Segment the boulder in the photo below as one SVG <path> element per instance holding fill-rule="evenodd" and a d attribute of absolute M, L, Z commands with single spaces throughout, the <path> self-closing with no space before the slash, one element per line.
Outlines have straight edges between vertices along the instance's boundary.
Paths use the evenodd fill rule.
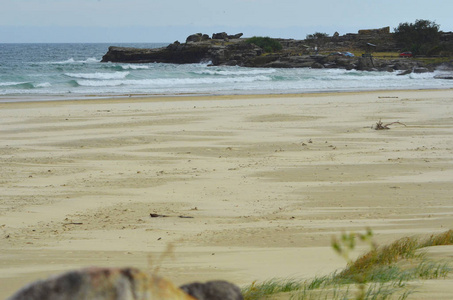
<path fill-rule="evenodd" d="M 451 62 L 446 62 L 441 64 L 436 67 L 437 70 L 444 71 L 453 71 L 453 61 L 449 61 Z"/>
<path fill-rule="evenodd" d="M 242 37 L 243 35 L 243 33 L 239 33 L 234 35 L 229 35 L 228 38 L 231 39 L 238 39 Z"/>
<path fill-rule="evenodd" d="M 397 75 L 401 76 L 411 74 L 412 72 L 412 70 L 408 69 L 410 70 L 406 70 L 399 73 Z"/>
<path fill-rule="evenodd" d="M 318 62 L 314 62 L 311 66 L 312 69 L 323 69 L 324 67 L 324 65 Z"/>
<path fill-rule="evenodd" d="M 424 67 L 417 67 L 413 69 L 413 72 L 416 73 L 427 73 L 431 71 L 428 68 Z"/>
<path fill-rule="evenodd" d="M 202 33 L 198 33 L 190 35 L 186 38 L 186 43 L 193 42 L 200 42 L 202 37 Z"/>
<path fill-rule="evenodd" d="M 136 269 L 130 268 L 118 269 L 120 268 L 90 268 L 65 273 L 45 280 L 37 281 L 21 289 L 7 300 L 63 300 L 61 299 L 80 300 L 92 299 L 101 300 L 133 300 L 137 299 L 144 300 L 149 300 L 156 299 L 162 300 L 169 299 L 192 300 L 196 299 L 189 295 L 181 289 L 175 286 L 169 281 L 159 277 L 147 274 Z M 221 294 L 225 290 L 217 286 L 216 289 L 209 289 L 209 291 L 218 289 Z"/>
<path fill-rule="evenodd" d="M 189 295 L 199 300 L 242 300 L 243 298 L 241 291 L 237 286 L 228 282 L 224 281 L 210 281 L 205 283 L 201 283 L 197 282 L 181 286 L 180 288 L 184 291 Z"/>
<path fill-rule="evenodd" d="M 442 79 L 449 80 L 453 80 L 453 75 L 437 75 L 433 77 L 436 79 Z"/>
<path fill-rule="evenodd" d="M 359 57 L 358 62 L 357 69 L 360 70 L 369 71 L 374 68 L 374 61 L 372 57 Z"/>
<path fill-rule="evenodd" d="M 222 33 L 215 33 L 212 35 L 212 39 L 218 39 L 222 40 L 231 39 L 238 39 L 242 37 L 243 35 L 243 33 L 238 33 L 233 35 L 229 35 L 225 32 L 220 32 Z"/>
<path fill-rule="evenodd" d="M 219 39 L 224 40 L 228 38 L 228 34 L 226 32 L 222 32 L 220 33 L 215 33 L 212 35 L 212 39 Z"/>
<path fill-rule="evenodd" d="M 210 39 L 208 35 L 207 34 L 197 33 L 195 34 L 189 35 L 186 39 L 186 43 L 193 42 L 201 42 L 206 41 Z"/>

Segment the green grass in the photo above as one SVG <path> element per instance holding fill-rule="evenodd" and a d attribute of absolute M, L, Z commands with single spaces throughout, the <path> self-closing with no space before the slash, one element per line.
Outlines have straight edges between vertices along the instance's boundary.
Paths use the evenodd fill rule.
<path fill-rule="evenodd" d="M 453 57 L 449 56 L 451 57 L 417 57 L 413 59 L 415 59 L 426 64 L 431 65 L 436 65 L 453 61 Z"/>
<path fill-rule="evenodd" d="M 294 291 L 303 288 L 303 284 L 296 280 L 288 279 L 286 280 L 273 279 L 257 284 L 255 282 L 242 291 L 245 299 L 262 299 L 267 296 L 276 294 L 281 293 L 285 293 Z"/>
<path fill-rule="evenodd" d="M 282 45 L 276 40 L 269 37 L 256 37 L 256 36 L 246 40 L 246 43 L 254 44 L 259 47 L 263 49 L 266 52 L 270 53 L 282 50 Z"/>
<path fill-rule="evenodd" d="M 255 282 L 242 290 L 245 300 L 260 299 L 365 299 L 406 299 L 414 290 L 408 287 L 407 283 L 412 280 L 420 280 L 445 278 L 453 269 L 448 262 L 440 262 L 427 259 L 423 249 L 430 246 L 453 245 L 453 229 L 421 240 L 415 237 L 406 237 L 384 246 L 378 247 L 372 247 L 372 250 L 366 253 L 354 261 L 350 261 L 344 270 L 326 276 L 318 277 L 309 280 L 301 281 L 294 279 L 281 280 L 275 279 L 260 283 Z M 343 240 L 352 248 L 356 245 L 351 241 L 355 235 L 343 235 Z"/>
<path fill-rule="evenodd" d="M 409 295 L 413 293 L 413 290 L 408 289 L 403 291 L 400 287 L 387 284 L 378 283 L 374 283 L 367 286 L 363 285 L 358 287 L 347 285 L 337 285 L 327 288 L 314 291 L 305 290 L 299 291 L 288 297 L 288 299 L 295 300 L 307 300 L 330 299 L 338 300 L 349 299 L 406 299 Z"/>

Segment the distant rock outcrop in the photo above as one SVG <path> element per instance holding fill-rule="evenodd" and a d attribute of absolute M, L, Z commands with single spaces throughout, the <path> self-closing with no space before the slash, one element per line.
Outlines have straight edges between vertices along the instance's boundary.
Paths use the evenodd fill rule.
<path fill-rule="evenodd" d="M 232 300 L 242 300 L 242 296 L 238 287 L 230 283 L 223 281 L 215 281 L 204 284 L 200 283 L 194 283 L 178 288 L 169 281 L 156 276 L 149 275 L 136 269 L 130 268 L 119 269 L 117 268 L 90 268 L 65 273 L 45 280 L 37 281 L 21 289 L 7 300 L 60 300 L 64 299 L 77 300 L 85 300 L 89 299 L 104 300 L 167 300 L 215 300 L 219 299 Z"/>
<path fill-rule="evenodd" d="M 385 27 L 377 29 L 369 29 L 359 30 L 358 33 L 360 35 L 373 35 L 386 34 L 390 34 L 390 27 L 388 26 L 386 27 Z"/>
<path fill-rule="evenodd" d="M 188 36 L 185 43 L 174 42 L 166 47 L 157 49 L 139 49 L 135 48 L 111 47 L 102 59 L 102 62 L 145 63 L 172 63 L 179 64 L 209 62 L 216 66 L 235 66 L 269 68 L 339 68 L 349 70 L 355 69 L 359 70 L 370 71 L 418 70 L 427 66 L 416 60 L 399 58 L 395 59 L 376 59 L 368 55 L 361 57 L 355 57 L 337 50 L 330 55 L 318 55 L 319 46 L 325 51 L 332 49 L 358 48 L 362 47 L 366 49 L 367 43 L 377 41 L 379 45 L 377 48 L 387 50 L 394 49 L 395 45 L 388 28 L 388 27 L 375 30 L 363 30 L 358 34 L 349 34 L 342 36 L 335 34 L 333 38 L 325 37 L 318 39 L 297 40 L 289 39 L 273 39 L 282 45 L 282 50 L 267 54 L 264 49 L 242 38 L 242 33 L 229 36 L 226 32 L 214 33 L 211 38 L 206 34 L 198 33 Z"/>
<path fill-rule="evenodd" d="M 233 39 L 238 39 L 242 37 L 243 33 L 239 33 L 234 35 L 229 35 L 225 32 L 220 32 L 222 33 L 215 33 L 212 35 L 212 39 L 218 39 L 222 40 Z"/>
<path fill-rule="evenodd" d="M 208 35 L 207 34 L 197 33 L 192 35 L 191 35 L 187 37 L 186 42 L 186 43 L 193 42 L 201 42 L 206 41 L 210 39 Z"/>
<path fill-rule="evenodd" d="M 131 48 L 123 47 L 110 47 L 107 53 L 102 57 L 102 62 L 112 62 L 135 63 L 155 63 L 153 62 L 182 64 L 189 63 L 197 63 L 211 60 L 210 49 L 211 51 L 211 45 L 204 43 L 187 43 L 183 44 L 176 42 L 164 48 L 152 49 Z"/>

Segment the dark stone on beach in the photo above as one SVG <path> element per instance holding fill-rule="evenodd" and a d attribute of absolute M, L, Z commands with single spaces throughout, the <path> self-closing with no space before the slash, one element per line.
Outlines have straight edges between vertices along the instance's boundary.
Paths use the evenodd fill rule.
<path fill-rule="evenodd" d="M 431 71 L 427 68 L 423 67 L 417 67 L 413 69 L 413 73 L 427 73 Z"/>
<path fill-rule="evenodd" d="M 412 73 L 412 70 L 406 70 L 404 71 L 399 73 L 396 75 L 402 76 L 403 75 L 407 75 Z"/>
<path fill-rule="evenodd" d="M 199 300 L 242 300 L 243 298 L 241 291 L 237 286 L 228 282 L 224 281 L 210 281 L 205 283 L 201 283 L 197 282 L 181 286 L 180 288 L 184 291 L 189 295 Z"/>
<path fill-rule="evenodd" d="M 357 68 L 358 70 L 369 71 L 373 68 L 375 67 L 374 60 L 372 57 L 360 57 L 358 60 L 358 64 Z"/>
<path fill-rule="evenodd" d="M 79 300 L 93 299 L 102 300 L 133 300 L 137 299 L 144 300 L 163 300 L 167 299 L 194 300 L 242 300 L 243 298 L 239 287 L 226 281 L 211 281 L 204 283 L 196 282 L 184 285 L 179 288 L 175 286 L 172 282 L 154 275 L 151 275 L 134 268 L 89 268 L 69 272 L 34 282 L 24 287 L 6 300 L 60 300 L 64 299 Z"/>
<path fill-rule="evenodd" d="M 151 276 L 136 269 L 130 268 L 119 269 L 115 268 L 90 268 L 69 272 L 44 280 L 37 281 L 21 289 L 7 300 L 60 300 L 64 299 L 79 300 L 91 299 L 104 300 L 128 300 L 139 299 L 143 300 L 162 299 L 170 299 L 195 300 L 182 290 L 173 285 L 170 281 L 155 276 Z"/>
<path fill-rule="evenodd" d="M 439 65 L 438 65 L 436 69 L 443 71 L 453 71 L 453 61 L 449 61 L 451 62 L 446 62 L 442 63 Z"/>
<path fill-rule="evenodd" d="M 453 75 L 437 75 L 433 77 L 436 79 L 442 79 L 449 80 L 453 80 Z"/>

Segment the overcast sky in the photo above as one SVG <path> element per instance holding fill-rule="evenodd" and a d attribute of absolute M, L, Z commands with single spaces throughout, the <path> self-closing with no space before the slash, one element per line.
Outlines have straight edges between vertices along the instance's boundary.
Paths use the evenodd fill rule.
<path fill-rule="evenodd" d="M 183 42 L 189 34 L 200 32 L 210 34 L 225 31 L 230 34 L 242 32 L 247 37 L 257 35 L 288 38 L 304 39 L 308 33 L 321 32 L 331 35 L 336 31 L 341 34 L 356 33 L 360 29 L 366 29 L 390 26 L 392 30 L 403 22 L 414 22 L 418 19 L 424 19 L 436 22 L 442 31 L 453 31 L 453 0 L 314 0 L 310 1 L 298 0 L 110 0 L 0 0 L 0 42 L 121 42 L 172 42 L 176 40 Z"/>

